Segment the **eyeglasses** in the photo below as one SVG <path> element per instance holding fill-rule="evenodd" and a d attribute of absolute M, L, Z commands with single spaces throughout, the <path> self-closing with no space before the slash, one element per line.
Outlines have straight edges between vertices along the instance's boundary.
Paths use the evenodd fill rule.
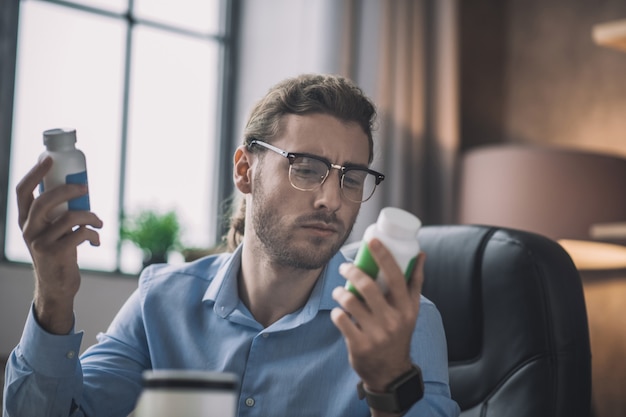
<path fill-rule="evenodd" d="M 340 187 L 344 196 L 350 201 L 360 203 L 370 199 L 376 188 L 385 178 L 383 174 L 360 166 L 352 165 L 342 166 L 334 164 L 321 157 L 304 153 L 290 153 L 265 142 L 255 139 L 250 142 L 248 146 L 258 145 L 274 152 L 288 159 L 289 163 L 289 179 L 292 186 L 301 191 L 313 191 L 322 185 L 328 177 L 331 169 L 336 169 L 340 171 Z"/>

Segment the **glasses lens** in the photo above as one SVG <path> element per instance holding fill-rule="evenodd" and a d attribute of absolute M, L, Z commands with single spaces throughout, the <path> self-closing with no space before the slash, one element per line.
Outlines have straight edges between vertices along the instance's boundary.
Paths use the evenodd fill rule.
<path fill-rule="evenodd" d="M 356 169 L 350 169 L 345 172 L 342 179 L 342 189 L 345 197 L 354 202 L 360 202 L 368 200 L 373 194 L 376 187 L 376 177 L 364 170 Z"/>
<path fill-rule="evenodd" d="M 296 157 L 293 161 L 290 167 L 289 176 L 291 183 L 295 188 L 306 191 L 315 189 L 317 187 L 322 183 L 328 174 L 328 167 L 321 161 L 307 157 Z"/>
<path fill-rule="evenodd" d="M 294 188 L 304 191 L 310 191 L 315 189 L 321 185 L 329 174 L 329 167 L 322 161 L 314 158 L 303 156 L 299 156 L 291 161 L 289 172 L 289 179 Z M 368 200 L 373 194 L 375 190 L 377 177 L 365 170 L 357 168 L 350 168 L 345 171 L 341 179 L 341 188 L 344 196 L 348 199 L 354 202 L 363 202 Z"/>

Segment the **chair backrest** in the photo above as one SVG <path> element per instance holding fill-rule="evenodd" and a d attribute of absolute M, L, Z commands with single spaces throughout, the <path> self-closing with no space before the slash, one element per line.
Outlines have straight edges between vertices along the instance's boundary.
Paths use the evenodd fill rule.
<path fill-rule="evenodd" d="M 555 241 L 539 235 L 523 231 L 487 226 L 451 225 L 422 227 L 419 236 L 421 248 L 427 254 L 423 294 L 435 303 L 441 313 L 447 337 L 451 394 L 461 407 L 463 417 L 589 417 L 591 407 L 591 355 L 585 302 L 580 277 L 569 256 Z"/>

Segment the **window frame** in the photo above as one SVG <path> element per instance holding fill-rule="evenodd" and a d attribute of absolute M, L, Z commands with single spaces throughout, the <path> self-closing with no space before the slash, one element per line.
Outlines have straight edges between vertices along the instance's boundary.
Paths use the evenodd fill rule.
<path fill-rule="evenodd" d="M 122 217 L 124 202 L 125 161 L 127 145 L 130 66 L 133 29 L 138 24 L 189 36 L 217 41 L 220 45 L 220 51 L 218 75 L 217 130 L 217 147 L 214 160 L 215 167 L 214 172 L 220 173 L 216 186 L 217 191 L 214 206 L 217 216 L 214 220 L 216 224 L 216 234 L 213 238 L 217 243 L 226 231 L 227 225 L 221 221 L 228 213 L 229 208 L 224 205 L 233 193 L 234 189 L 229 173 L 231 169 L 230 161 L 236 145 L 232 138 L 234 127 L 234 100 L 237 64 L 236 60 L 237 50 L 236 34 L 238 33 L 240 17 L 240 2 L 236 0 L 221 0 L 220 34 L 205 34 L 188 30 L 159 22 L 136 18 L 132 12 L 133 0 L 128 0 L 129 8 L 128 13 L 118 13 L 61 0 L 37 0 L 125 20 L 127 25 L 124 64 L 123 99 L 122 131 L 120 137 L 122 151 L 121 156 L 120 180 L 118 198 L 118 214 Z M 9 260 L 6 256 L 6 240 L 9 193 L 16 190 L 9 190 L 9 180 L 15 92 L 19 14 L 21 2 L 30 0 L 0 0 L 0 81 L 0 263 L 23 264 L 23 262 Z M 99 273 L 123 275 L 120 271 L 120 241 L 116 255 L 116 269 L 112 271 L 94 271 Z"/>

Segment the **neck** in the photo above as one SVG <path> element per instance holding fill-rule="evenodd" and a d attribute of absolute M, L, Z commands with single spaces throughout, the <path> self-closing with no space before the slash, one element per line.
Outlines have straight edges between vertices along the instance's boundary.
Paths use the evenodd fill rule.
<path fill-rule="evenodd" d="M 267 259 L 264 255 L 255 253 L 249 246 L 244 245 L 243 249 L 241 270 L 238 279 L 238 285 L 239 295 L 242 301 L 260 324 L 267 327 L 286 315 L 296 311 L 305 305 L 320 275 L 323 268 L 312 270 L 306 270 L 278 265 Z"/>

